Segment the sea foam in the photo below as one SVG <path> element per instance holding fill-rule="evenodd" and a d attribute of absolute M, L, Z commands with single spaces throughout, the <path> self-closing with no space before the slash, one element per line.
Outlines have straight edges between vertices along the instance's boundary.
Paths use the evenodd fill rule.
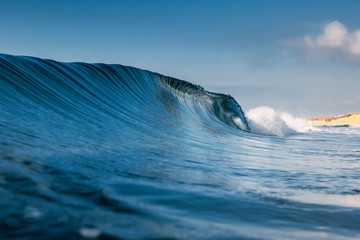
<path fill-rule="evenodd" d="M 258 134 L 276 136 L 286 136 L 304 132 L 308 132 L 314 130 L 314 127 L 307 123 L 304 119 L 295 117 L 288 113 L 284 112 L 276 112 L 272 107 L 263 106 L 252 109 L 245 113 L 251 132 Z"/>

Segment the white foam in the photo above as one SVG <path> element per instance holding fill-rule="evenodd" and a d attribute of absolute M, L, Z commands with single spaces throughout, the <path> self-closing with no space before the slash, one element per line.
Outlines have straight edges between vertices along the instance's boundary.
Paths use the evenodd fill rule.
<path fill-rule="evenodd" d="M 95 239 L 99 237 L 101 233 L 101 231 L 99 229 L 91 227 L 83 227 L 79 229 L 79 234 L 84 238 Z"/>
<path fill-rule="evenodd" d="M 251 132 L 264 135 L 285 136 L 295 134 L 301 132 L 310 132 L 314 128 L 303 119 L 295 117 L 288 113 L 277 113 L 274 109 L 269 107 L 264 106 L 262 107 L 258 107 L 250 110 L 245 114 L 250 128 Z"/>

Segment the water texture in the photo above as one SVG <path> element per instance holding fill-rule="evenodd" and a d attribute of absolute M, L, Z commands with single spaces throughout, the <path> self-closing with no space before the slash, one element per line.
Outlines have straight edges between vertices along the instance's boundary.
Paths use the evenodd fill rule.
<path fill-rule="evenodd" d="M 187 239 L 360 239 L 360 128 L 347 126 L 335 127 L 312 127 L 288 114 L 278 113 L 267 106 L 244 112 L 232 96 L 208 92 L 201 87 L 187 82 L 136 68 L 116 65 L 78 63 L 62 63 L 49 60 L 0 54 L 0 239 L 156 239 L 160 238 Z"/>

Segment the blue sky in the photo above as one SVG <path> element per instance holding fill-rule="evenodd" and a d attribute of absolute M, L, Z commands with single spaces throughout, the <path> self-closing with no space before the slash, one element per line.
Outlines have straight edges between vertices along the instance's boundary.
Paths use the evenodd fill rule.
<path fill-rule="evenodd" d="M 115 63 L 133 66 L 153 71 L 199 84 L 212 91 L 228 93 L 235 97 L 245 111 L 258 106 L 268 106 L 300 116 L 309 116 L 343 114 L 360 111 L 360 53 L 358 49 L 357 32 L 360 28 L 360 1 L 225 1 L 179 1 L 165 0 L 140 1 L 86 0 L 80 1 L 0 0 L 0 52 L 17 55 L 28 55 L 64 61 L 77 61 Z"/>

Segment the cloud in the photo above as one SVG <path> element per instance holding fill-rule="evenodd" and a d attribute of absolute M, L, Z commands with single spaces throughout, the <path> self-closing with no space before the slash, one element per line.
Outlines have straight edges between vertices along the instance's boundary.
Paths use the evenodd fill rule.
<path fill-rule="evenodd" d="M 332 22 L 327 24 L 324 28 L 323 33 L 317 36 L 313 36 L 305 35 L 303 39 L 304 45 L 308 51 L 309 56 L 311 57 L 326 58 L 335 56 L 344 55 L 353 59 L 360 60 L 360 29 L 350 33 L 347 29 L 343 24 L 337 21 Z"/>

